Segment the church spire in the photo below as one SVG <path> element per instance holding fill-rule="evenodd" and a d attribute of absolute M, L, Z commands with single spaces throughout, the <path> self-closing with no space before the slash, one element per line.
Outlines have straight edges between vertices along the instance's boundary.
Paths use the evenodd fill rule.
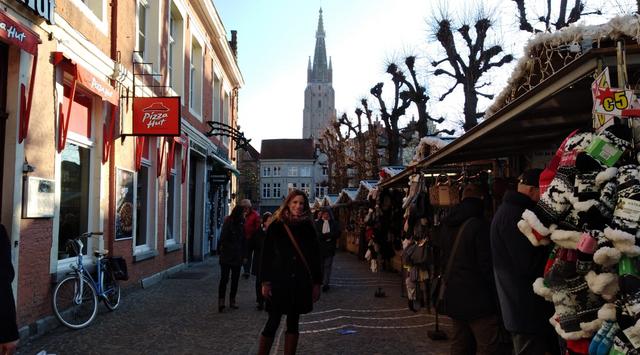
<path fill-rule="evenodd" d="M 313 61 L 312 74 L 309 82 L 331 82 L 329 71 L 327 65 L 327 58 L 325 44 L 325 33 L 323 23 L 322 10 L 320 7 L 319 14 L 318 25 L 316 33 L 316 43 Z"/>

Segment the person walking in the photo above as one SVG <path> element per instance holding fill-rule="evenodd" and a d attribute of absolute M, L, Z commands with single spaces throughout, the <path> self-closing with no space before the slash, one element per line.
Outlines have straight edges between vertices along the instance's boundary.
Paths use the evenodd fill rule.
<path fill-rule="evenodd" d="M 498 351 L 499 339 L 499 321 L 489 238 L 489 223 L 483 219 L 484 206 L 483 199 L 484 195 L 481 186 L 474 184 L 464 186 L 461 203 L 452 208 L 449 214 L 443 221 L 438 237 L 444 254 L 441 260 L 447 264 L 442 269 L 444 273 L 438 303 L 438 312 L 449 316 L 453 322 L 453 337 L 451 345 L 451 354 L 494 354 Z"/>
<path fill-rule="evenodd" d="M 244 216 L 245 220 L 244 225 L 244 231 L 247 242 L 247 258 L 243 265 L 244 272 L 243 273 L 243 278 L 248 279 L 252 269 L 253 253 L 254 253 L 252 240 L 260 227 L 260 222 L 261 218 L 257 211 L 252 208 L 252 202 L 248 199 L 243 199 L 240 203 L 244 210 Z"/>
<path fill-rule="evenodd" d="M 225 218 L 222 229 L 220 241 L 220 251 L 219 262 L 221 266 L 221 276 L 218 291 L 218 311 L 223 312 L 225 305 L 226 290 L 229 279 L 229 273 L 231 273 L 231 287 L 229 297 L 229 306 L 233 309 L 237 309 L 236 297 L 240 273 L 240 269 L 246 257 L 246 240 L 244 234 L 244 210 L 242 206 L 238 205 L 233 208 L 230 215 Z"/>
<path fill-rule="evenodd" d="M 525 209 L 532 210 L 539 198 L 539 187 L 540 169 L 528 169 L 520 176 L 517 191 L 507 191 L 500 206 L 496 212 L 491 225 L 491 244 L 496 285 L 505 327 L 511 334 L 515 355 L 534 354 L 557 353 L 555 337 L 548 320 L 554 312 L 552 305 L 534 293 L 532 285 L 543 273 L 550 250 L 544 247 L 534 247 L 520 231 L 517 226 Z"/>
<path fill-rule="evenodd" d="M 10 355 L 15 353 L 19 337 L 17 326 L 15 303 L 12 287 L 12 283 L 15 275 L 11 259 L 11 244 L 6 230 L 4 225 L 0 224 L 0 355 Z"/>
<path fill-rule="evenodd" d="M 319 300 L 321 291 L 322 277 L 320 248 L 310 210 L 308 197 L 302 190 L 293 189 L 273 216 L 273 221 L 269 227 L 264 243 L 260 274 L 262 281 L 262 295 L 267 300 L 266 306 L 269 316 L 259 340 L 259 347 L 258 354 L 269 354 L 282 315 L 287 315 L 284 354 L 296 354 L 299 334 L 299 315 L 311 312 L 313 308 L 313 304 Z"/>
<path fill-rule="evenodd" d="M 316 221 L 315 224 L 318 235 L 320 239 L 319 242 L 321 250 L 321 254 L 323 259 L 323 282 L 322 291 L 325 292 L 329 291 L 330 287 L 330 280 L 333 261 L 336 250 L 336 244 L 340 234 L 340 229 L 338 221 L 333 218 L 331 211 L 329 207 L 325 207 L 320 212 L 319 217 Z"/>
<path fill-rule="evenodd" d="M 257 310 L 264 310 L 264 298 L 261 291 L 260 264 L 261 264 L 262 252 L 264 244 L 264 240 L 266 237 L 268 226 L 270 225 L 272 218 L 272 212 L 266 212 L 262 215 L 260 228 L 251 240 L 253 252 L 252 270 L 252 274 L 256 277 L 255 284 Z"/>

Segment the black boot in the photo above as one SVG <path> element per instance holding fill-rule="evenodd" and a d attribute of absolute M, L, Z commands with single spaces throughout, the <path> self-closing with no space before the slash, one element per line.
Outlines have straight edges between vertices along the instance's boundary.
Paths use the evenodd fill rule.
<path fill-rule="evenodd" d="M 239 307 L 237 306 L 235 298 L 231 298 L 233 299 L 230 299 L 230 308 L 234 309 L 238 309 Z"/>
<path fill-rule="evenodd" d="M 412 300 L 408 300 L 408 306 L 409 310 L 414 311 L 412 312 L 417 312 L 417 311 L 414 307 L 414 301 Z"/>
<path fill-rule="evenodd" d="M 219 313 L 222 313 L 225 307 L 225 300 L 224 298 L 220 298 L 218 304 L 218 309 Z"/>

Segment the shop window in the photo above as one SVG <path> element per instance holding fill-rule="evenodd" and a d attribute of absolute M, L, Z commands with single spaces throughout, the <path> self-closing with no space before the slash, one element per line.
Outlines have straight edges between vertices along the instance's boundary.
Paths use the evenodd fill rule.
<path fill-rule="evenodd" d="M 166 184 L 167 188 L 166 213 L 165 215 L 166 219 L 166 239 L 169 244 L 179 242 L 179 233 L 180 229 L 179 216 L 181 196 L 180 184 L 176 182 L 178 176 L 179 176 L 177 167 L 180 166 L 180 152 L 176 151 L 175 153 L 174 164 Z"/>
<path fill-rule="evenodd" d="M 67 143 L 61 154 L 60 206 L 59 218 L 58 249 L 58 260 L 62 260 L 74 256 L 71 251 L 66 248 L 67 241 L 80 235 L 88 231 L 89 212 L 90 166 L 90 149 L 71 143 Z M 88 242 L 85 240 L 83 254 L 86 254 Z"/>
<path fill-rule="evenodd" d="M 192 42 L 190 60 L 190 87 L 189 94 L 190 110 L 199 116 L 201 113 L 202 92 L 203 62 L 203 52 L 202 47 L 196 39 L 192 37 Z"/>
<path fill-rule="evenodd" d="M 138 171 L 137 180 L 136 211 L 136 228 L 135 241 L 136 251 L 142 251 L 145 249 L 149 250 L 148 243 L 148 238 L 149 230 L 148 226 L 149 214 L 149 167 L 143 164 Z"/>
<path fill-rule="evenodd" d="M 169 42 L 167 47 L 168 53 L 167 68 L 168 84 L 178 95 L 182 95 L 183 87 L 183 71 L 182 69 L 184 64 L 183 39 L 184 28 L 183 23 L 183 18 L 172 0 L 169 21 Z"/>

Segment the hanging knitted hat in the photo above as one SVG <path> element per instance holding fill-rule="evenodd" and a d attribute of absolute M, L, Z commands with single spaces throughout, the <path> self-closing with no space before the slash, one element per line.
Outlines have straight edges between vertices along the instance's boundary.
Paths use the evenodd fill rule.
<path fill-rule="evenodd" d="M 626 165 L 619 168 L 616 180 L 617 184 L 617 201 L 610 227 L 604 228 L 604 233 L 607 239 L 611 240 L 615 248 L 625 255 L 632 256 L 636 256 L 640 255 L 640 247 L 636 245 L 636 239 L 640 225 L 640 172 L 637 166 L 633 165 Z"/>
<path fill-rule="evenodd" d="M 557 223 L 567 215 L 574 202 L 578 202 L 574 195 L 574 185 L 577 172 L 575 165 L 577 155 L 589 145 L 593 136 L 593 133 L 580 133 L 573 136 L 566 141 L 565 148 L 555 176 L 547 189 L 541 195 L 540 199 L 533 210 L 525 210 L 518 225 L 519 230 L 536 246 L 549 244 L 548 238 Z"/>

